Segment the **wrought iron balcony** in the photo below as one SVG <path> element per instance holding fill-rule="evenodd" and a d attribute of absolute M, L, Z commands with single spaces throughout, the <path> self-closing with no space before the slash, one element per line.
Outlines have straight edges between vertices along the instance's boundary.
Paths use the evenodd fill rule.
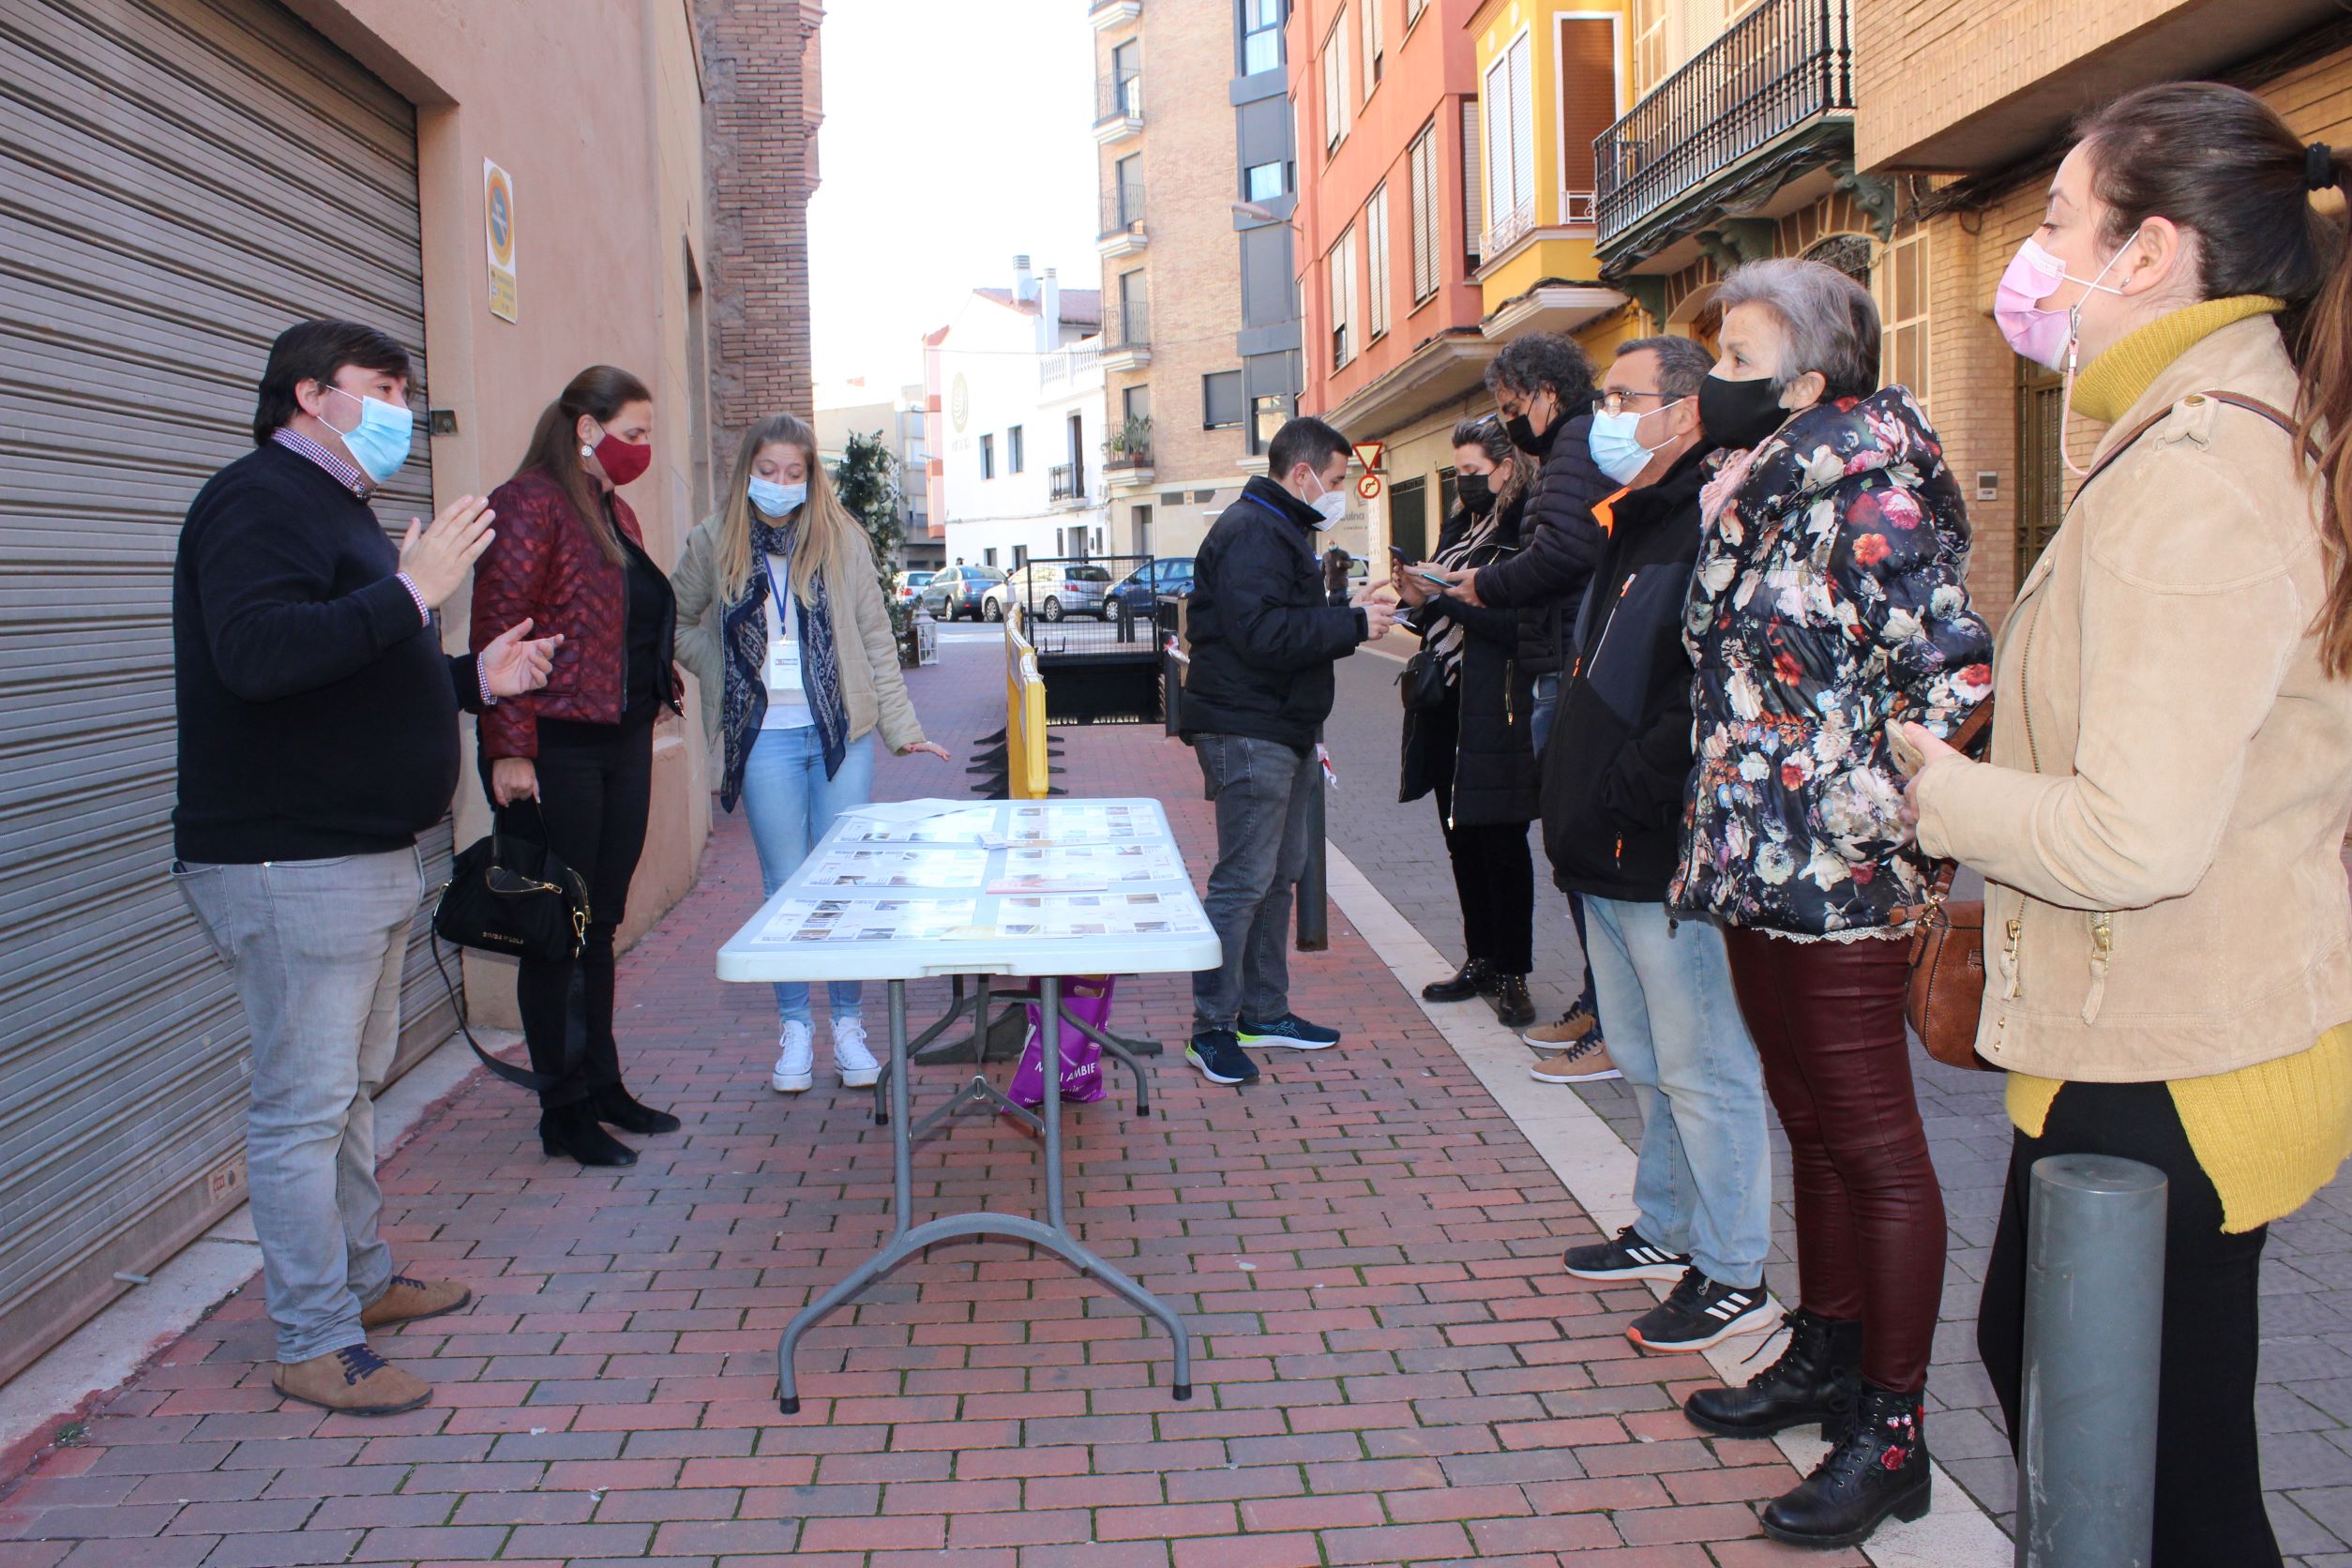
<path fill-rule="evenodd" d="M 1849 115 L 1853 106 L 1850 0 L 1766 0 L 1655 88 L 1595 141 L 1597 245 L 1605 259 L 1655 218 L 1734 170 L 1743 173 L 1761 155 L 1800 140 L 1797 133 L 1832 115 Z"/>
<path fill-rule="evenodd" d="M 1094 128 L 1098 141 L 1106 142 L 1141 128 L 1143 117 L 1143 90 L 1141 74 L 1138 73 L 1123 77 L 1109 76 L 1098 79 L 1097 106 Z"/>
<path fill-rule="evenodd" d="M 1052 466 L 1049 471 L 1050 500 L 1055 503 L 1082 501 L 1085 497 L 1085 477 L 1080 464 L 1073 461 Z"/>

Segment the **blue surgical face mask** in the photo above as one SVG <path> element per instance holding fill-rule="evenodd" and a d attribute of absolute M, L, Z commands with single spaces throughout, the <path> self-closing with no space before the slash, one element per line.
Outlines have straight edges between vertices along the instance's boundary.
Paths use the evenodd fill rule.
<path fill-rule="evenodd" d="M 750 503 L 765 516 L 781 519 L 805 504 L 807 492 L 807 483 L 780 484 L 753 475 L 747 480 L 746 492 Z"/>
<path fill-rule="evenodd" d="M 1644 415 L 1629 410 L 1612 414 L 1605 410 L 1594 411 L 1588 442 L 1593 461 L 1609 478 L 1621 485 L 1631 485 L 1665 443 L 1658 447 L 1644 446 L 1639 438 L 1639 426 Z"/>
<path fill-rule="evenodd" d="M 347 451 L 375 485 L 384 483 L 403 466 L 412 450 L 415 413 L 404 403 L 394 403 L 348 392 L 341 387 L 326 384 L 326 389 L 351 399 L 360 405 L 360 421 L 353 430 L 337 431 Z"/>

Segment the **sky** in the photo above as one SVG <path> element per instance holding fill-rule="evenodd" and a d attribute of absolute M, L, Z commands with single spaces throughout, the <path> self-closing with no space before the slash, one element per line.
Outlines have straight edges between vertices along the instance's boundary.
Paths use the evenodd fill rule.
<path fill-rule="evenodd" d="M 862 375 L 881 398 L 922 378 L 921 337 L 944 324 L 973 287 L 1010 287 L 1015 255 L 1028 254 L 1035 270 L 1056 266 L 1063 287 L 1097 288 L 1101 267 L 1095 250 L 1096 146 L 1093 141 L 1093 41 L 1082 0 L 834 0 L 822 21 L 819 187 L 808 206 L 814 369 L 821 404 L 847 379 Z"/>

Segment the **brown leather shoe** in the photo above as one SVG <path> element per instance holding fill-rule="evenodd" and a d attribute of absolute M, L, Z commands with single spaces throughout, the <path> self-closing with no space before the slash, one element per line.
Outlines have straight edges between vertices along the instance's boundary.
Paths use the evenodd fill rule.
<path fill-rule="evenodd" d="M 370 1330 L 395 1323 L 434 1317 L 467 1306 L 472 1301 L 472 1291 L 460 1282 L 445 1280 L 422 1280 L 395 1274 L 384 1293 L 363 1309 L 359 1319 L 362 1328 Z"/>
<path fill-rule="evenodd" d="M 279 1363 L 272 1376 L 273 1386 L 286 1397 L 336 1411 L 360 1415 L 389 1415 L 415 1409 L 427 1403 L 432 1390 L 427 1382 L 383 1361 L 364 1343 L 294 1364 Z"/>

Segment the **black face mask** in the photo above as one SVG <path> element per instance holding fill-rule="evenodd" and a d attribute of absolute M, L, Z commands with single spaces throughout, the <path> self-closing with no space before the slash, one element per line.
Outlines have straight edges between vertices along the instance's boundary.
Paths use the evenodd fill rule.
<path fill-rule="evenodd" d="M 1777 430 L 1792 413 L 1779 404 L 1780 392 L 1769 377 L 1732 382 L 1711 374 L 1703 382 L 1698 396 L 1700 420 L 1708 440 L 1726 448 L 1746 449 L 1757 445 Z"/>
<path fill-rule="evenodd" d="M 1506 420 L 1505 428 L 1515 448 L 1521 452 L 1541 460 L 1548 454 L 1560 423 L 1556 416 L 1549 429 L 1540 434 L 1535 431 L 1528 416 L 1523 414 Z"/>
<path fill-rule="evenodd" d="M 1488 475 L 1463 473 L 1456 476 L 1456 495 L 1466 511 L 1473 517 L 1483 517 L 1492 509 L 1496 500 Z"/>

